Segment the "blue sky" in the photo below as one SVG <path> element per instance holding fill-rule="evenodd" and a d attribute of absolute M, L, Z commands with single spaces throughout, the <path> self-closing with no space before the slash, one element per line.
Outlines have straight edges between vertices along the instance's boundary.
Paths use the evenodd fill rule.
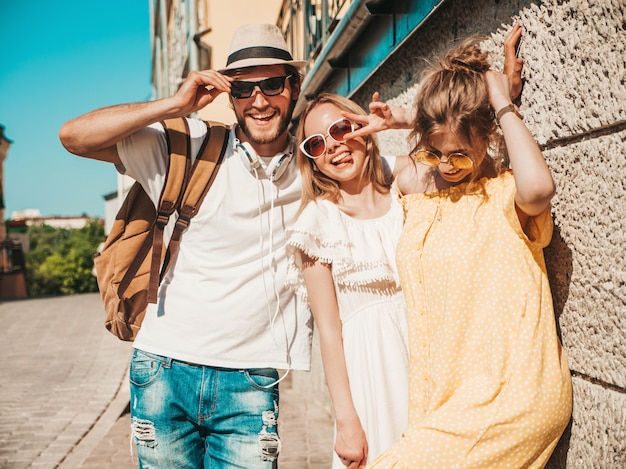
<path fill-rule="evenodd" d="M 104 195 L 116 191 L 116 172 L 112 165 L 71 155 L 60 145 L 57 131 L 66 120 L 96 108 L 115 104 L 149 100 L 151 96 L 151 60 L 148 0 L 110 0 L 103 2 L 87 0 L 0 0 L 0 43 L 2 47 L 2 67 L 0 71 L 0 123 L 4 128 L 5 137 L 12 141 L 4 167 L 4 197 L 7 219 L 14 210 L 39 209 L 43 216 L 104 215 Z"/>

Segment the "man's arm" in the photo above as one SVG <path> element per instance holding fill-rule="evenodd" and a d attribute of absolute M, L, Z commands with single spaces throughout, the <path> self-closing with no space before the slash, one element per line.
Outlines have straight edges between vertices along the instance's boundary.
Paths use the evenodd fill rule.
<path fill-rule="evenodd" d="M 68 121 L 60 129 L 59 136 L 62 144 L 70 152 L 77 155 L 114 163 L 121 163 L 116 146 L 117 142 L 137 131 L 161 120 L 185 116 L 202 108 L 211 103 L 222 92 L 230 93 L 230 78 L 212 70 L 205 71 L 192 71 L 174 96 L 158 100 L 139 103 L 125 104 L 98 109 Z"/>

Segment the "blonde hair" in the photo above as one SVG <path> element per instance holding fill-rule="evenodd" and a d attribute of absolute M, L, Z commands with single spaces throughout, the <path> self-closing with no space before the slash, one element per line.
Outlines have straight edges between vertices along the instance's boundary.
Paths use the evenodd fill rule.
<path fill-rule="evenodd" d="M 484 74 L 490 67 L 487 54 L 481 51 L 477 43 L 485 38 L 478 36 L 472 36 L 450 50 L 438 64 L 430 67 L 425 71 L 415 103 L 416 109 L 416 117 L 410 137 L 415 143 L 412 154 L 418 149 L 427 146 L 433 135 L 445 131 L 468 142 L 474 165 L 469 181 L 475 181 L 486 173 L 497 174 L 503 170 L 503 140 L 498 132 L 494 114 L 489 101 L 489 94 Z M 488 151 L 494 152 L 494 158 L 488 155 Z"/>
<path fill-rule="evenodd" d="M 326 199 L 337 204 L 341 199 L 338 182 L 319 171 L 315 165 L 315 161 L 305 155 L 298 148 L 297 162 L 302 178 L 303 183 L 301 204 L 300 211 L 309 203 L 317 199 Z M 383 193 L 388 192 L 391 183 L 389 175 L 385 172 L 381 158 L 376 135 L 371 134 L 363 137 L 366 144 L 366 159 L 361 177 L 372 182 L 376 191 Z M 313 109 L 322 104 L 332 104 L 341 110 L 356 114 L 367 115 L 360 106 L 347 98 L 335 94 L 323 92 L 317 95 L 308 103 L 300 117 L 300 120 L 296 134 L 298 143 L 302 142 L 305 138 L 304 127 L 308 116 Z"/>

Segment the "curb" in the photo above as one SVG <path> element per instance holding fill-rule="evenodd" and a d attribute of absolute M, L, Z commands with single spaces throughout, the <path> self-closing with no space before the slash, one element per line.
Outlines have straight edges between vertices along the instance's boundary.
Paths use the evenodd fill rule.
<path fill-rule="evenodd" d="M 80 467 L 87 459 L 102 439 L 106 436 L 118 419 L 124 412 L 130 401 L 130 394 L 127 368 L 120 383 L 120 385 L 113 399 L 98 419 L 73 449 L 61 462 L 57 467 L 59 469 L 72 469 Z"/>

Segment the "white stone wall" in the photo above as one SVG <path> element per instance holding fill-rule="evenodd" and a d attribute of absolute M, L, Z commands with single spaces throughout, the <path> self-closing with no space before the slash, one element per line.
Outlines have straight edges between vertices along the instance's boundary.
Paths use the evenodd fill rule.
<path fill-rule="evenodd" d="M 477 33 L 492 37 L 483 46 L 494 53 L 494 68 L 502 69 L 501 44 L 514 21 L 520 20 L 524 28 L 521 53 L 525 60 L 524 77 L 525 83 L 520 103 L 525 122 L 541 145 L 557 184 L 557 194 L 553 202 L 555 229 L 552 243 L 545 251 L 554 299 L 559 333 L 567 353 L 573 377 L 574 407 L 572 420 L 549 463 L 548 468 L 626 468 L 626 462 L 626 170 L 626 2 L 622 0 L 581 0 L 511 1 L 447 0 L 419 31 L 378 71 L 353 98 L 366 107 L 373 91 L 381 91 L 381 99 L 397 105 L 410 106 L 414 98 L 425 57 L 445 52 L 453 41 Z M 393 131 L 379 136 L 384 154 L 407 153 L 406 132 Z"/>

